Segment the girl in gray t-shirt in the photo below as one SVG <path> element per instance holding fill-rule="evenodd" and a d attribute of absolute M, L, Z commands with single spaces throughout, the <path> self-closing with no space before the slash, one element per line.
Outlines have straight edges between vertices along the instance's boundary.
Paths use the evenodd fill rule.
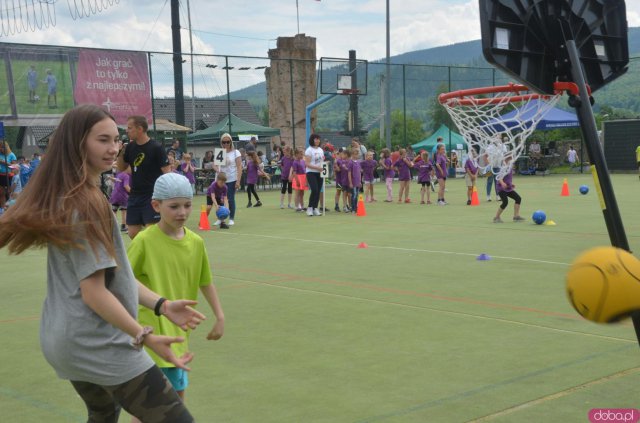
<path fill-rule="evenodd" d="M 47 294 L 43 307 L 40 332 L 41 345 L 44 356 L 61 378 L 69 380 L 86 405 L 91 421 L 117 422 L 121 407 L 143 421 L 164 422 L 192 422 L 193 418 L 161 372 L 141 346 L 146 346 L 177 367 L 185 369 L 192 357 L 189 353 L 179 358 L 172 354 L 170 344 L 183 341 L 179 338 L 154 335 L 150 327 L 141 327 L 136 318 L 138 304 L 154 309 L 157 315 L 162 314 L 184 329 L 196 327 L 205 316 L 190 308 L 194 301 L 166 301 L 136 281 L 131 270 L 115 216 L 98 185 L 100 174 L 110 168 L 118 152 L 118 130 L 113 117 L 97 105 L 81 105 L 67 112 L 49 142 L 47 156 L 18 200 L 0 219 L 0 248 L 8 247 L 9 252 L 18 254 L 31 247 L 48 246 Z"/>

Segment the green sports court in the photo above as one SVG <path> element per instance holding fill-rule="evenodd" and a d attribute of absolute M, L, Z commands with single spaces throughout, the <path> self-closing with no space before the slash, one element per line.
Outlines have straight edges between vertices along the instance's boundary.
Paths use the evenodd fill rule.
<path fill-rule="evenodd" d="M 590 174 L 568 176 L 570 197 L 559 196 L 565 175 L 515 177 L 514 182 L 523 199 L 522 210 L 527 222 L 511 223 L 511 204 L 504 213 L 504 224 L 492 224 L 496 202 L 467 206 L 464 179 L 449 180 L 446 206 L 416 204 L 417 184 L 411 184 L 413 204 L 367 203 L 365 218 L 332 211 L 320 218 L 279 208 L 279 191 L 259 191 L 265 207 L 245 209 L 241 192 L 235 227 L 203 232 L 226 317 L 225 335 L 219 342 L 206 341 L 207 322 L 192 335 L 193 363 L 186 403 L 199 422 L 406 422 L 473 421 L 516 422 L 531 421 L 584 422 L 592 408 L 637 408 L 637 394 L 630 387 L 640 383 L 639 350 L 630 321 L 604 326 L 583 320 L 567 302 L 564 277 L 570 263 L 583 249 L 610 244 L 594 189 L 582 196 L 577 188 L 584 184 L 594 187 Z M 1 350 L 0 406 L 5 421 L 85 422 L 85 408 L 67 382 L 57 379 L 40 352 L 38 337 L 39 314 L 45 293 L 45 251 L 31 251 L 20 256 L 2 255 L 2 297 L 0 301 L 0 333 L 7 347 Z M 640 206 L 638 175 L 617 173 L 612 178 L 632 251 L 640 248 L 640 225 L 635 217 Z M 556 226 L 535 225 L 529 218 L 536 209 L 543 209 Z M 197 231 L 202 196 L 196 196 L 189 228 Z M 491 260 L 476 260 L 484 252 Z M 379 196 L 385 187 L 374 185 Z"/>

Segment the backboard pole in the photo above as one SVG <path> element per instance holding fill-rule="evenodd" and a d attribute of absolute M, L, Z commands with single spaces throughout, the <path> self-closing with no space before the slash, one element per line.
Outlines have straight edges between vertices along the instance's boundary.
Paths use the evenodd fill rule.
<path fill-rule="evenodd" d="M 599 141 L 596 124 L 583 72 L 579 54 L 572 32 L 565 20 L 559 20 L 565 42 L 565 46 L 569 57 L 573 82 L 577 85 L 579 92 L 579 101 L 573 101 L 569 102 L 576 110 L 590 162 L 595 168 L 593 175 L 597 191 L 601 196 L 600 201 L 611 244 L 616 247 L 629 251 L 630 249 L 617 203 L 602 148 Z M 639 345 L 640 343 L 640 313 L 636 312 L 631 315 Z"/>

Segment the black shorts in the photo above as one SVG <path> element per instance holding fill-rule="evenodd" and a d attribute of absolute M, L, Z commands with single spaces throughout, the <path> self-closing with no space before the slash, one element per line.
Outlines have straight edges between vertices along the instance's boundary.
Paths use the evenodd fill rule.
<path fill-rule="evenodd" d="M 112 208 L 113 212 L 117 212 L 118 210 L 122 210 L 126 211 L 127 209 L 127 205 L 112 204 Z"/>
<path fill-rule="evenodd" d="M 146 225 L 156 223 L 160 221 L 160 214 L 154 210 L 151 204 L 151 194 L 144 195 L 130 195 L 128 201 L 126 223 L 128 225 Z"/>
<path fill-rule="evenodd" d="M 209 206 L 213 206 L 213 201 L 210 195 L 209 195 L 205 198 L 207 198 L 207 205 Z M 216 203 L 219 205 L 223 205 L 222 199 L 218 198 L 216 198 Z"/>
<path fill-rule="evenodd" d="M 346 191 L 346 187 L 345 189 L 341 184 L 336 182 L 336 191 Z"/>
<path fill-rule="evenodd" d="M 431 182 L 429 181 L 421 181 L 417 183 L 419 184 L 423 187 L 429 187 L 431 186 Z"/>

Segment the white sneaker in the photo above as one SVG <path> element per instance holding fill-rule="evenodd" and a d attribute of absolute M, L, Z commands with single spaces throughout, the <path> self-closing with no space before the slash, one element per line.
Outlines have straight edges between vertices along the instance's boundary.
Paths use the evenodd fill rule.
<path fill-rule="evenodd" d="M 284 209 L 284 205 L 282 202 L 280 205 L 280 209 Z"/>
<path fill-rule="evenodd" d="M 321 215 L 321 211 L 320 213 L 319 209 L 315 208 L 314 210 L 313 208 L 313 215 L 315 216 L 319 216 Z"/>
<path fill-rule="evenodd" d="M 307 210 L 306 214 L 309 216 L 313 216 L 314 214 L 313 209 L 309 207 Z"/>
<path fill-rule="evenodd" d="M 233 226 L 235 224 L 234 221 L 235 220 L 229 220 L 228 224 L 229 226 Z"/>
<path fill-rule="evenodd" d="M 216 220 L 214 224 L 214 226 L 219 226 L 221 222 L 220 220 Z"/>

